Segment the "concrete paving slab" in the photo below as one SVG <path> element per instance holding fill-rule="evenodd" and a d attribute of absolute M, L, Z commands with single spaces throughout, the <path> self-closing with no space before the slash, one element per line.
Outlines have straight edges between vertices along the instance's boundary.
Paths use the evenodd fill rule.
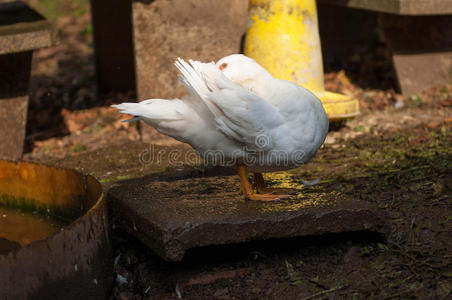
<path fill-rule="evenodd" d="M 119 182 L 113 185 L 108 192 L 109 204 L 116 222 L 124 229 L 147 245 L 167 261 L 180 261 L 189 248 L 268 239 L 318 235 L 329 233 L 367 231 L 385 235 L 388 230 L 384 215 L 366 202 L 350 198 L 336 191 L 325 192 L 321 186 L 302 187 L 298 194 L 289 199 L 273 202 L 246 201 L 238 195 L 239 183 L 237 176 L 225 176 L 223 170 L 223 176 L 219 176 L 210 170 L 210 176 L 200 177 L 186 172 L 182 175 L 151 176 Z"/>

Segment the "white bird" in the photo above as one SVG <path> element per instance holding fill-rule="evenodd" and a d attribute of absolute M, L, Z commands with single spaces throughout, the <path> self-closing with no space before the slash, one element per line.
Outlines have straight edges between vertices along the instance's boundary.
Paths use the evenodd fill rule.
<path fill-rule="evenodd" d="M 301 166 L 312 158 L 325 140 L 328 130 L 328 120 L 321 101 L 312 93 L 303 87 L 289 81 L 277 79 L 252 59 L 243 55 L 235 54 L 223 58 L 217 62 L 204 63 L 191 60 L 187 63 L 179 57 L 175 63 L 181 74 L 179 78 L 189 92 L 188 96 L 181 99 L 151 99 L 136 103 L 124 103 L 112 106 L 127 114 L 134 115 L 133 121 L 142 120 L 162 133 L 189 144 L 206 160 L 216 165 L 228 166 L 237 168 L 241 186 L 241 192 L 246 199 L 268 201 L 289 197 L 289 195 L 277 195 L 278 191 L 266 188 L 262 173 L 291 169 Z M 249 184 L 247 171 L 254 172 L 254 185 Z M 254 193 L 254 186 L 259 193 Z"/>

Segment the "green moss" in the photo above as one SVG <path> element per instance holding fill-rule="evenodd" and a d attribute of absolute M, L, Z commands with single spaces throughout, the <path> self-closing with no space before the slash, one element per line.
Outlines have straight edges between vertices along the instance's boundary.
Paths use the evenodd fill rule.
<path fill-rule="evenodd" d="M 72 151 L 76 153 L 78 152 L 82 152 L 87 150 L 87 146 L 85 145 L 75 144 L 72 150 Z"/>
<path fill-rule="evenodd" d="M 0 195 L 0 206 L 10 209 L 14 209 L 39 215 L 49 217 L 57 222 L 62 225 L 67 225 L 73 222 L 77 218 L 81 215 L 81 211 L 77 205 L 69 206 L 63 208 L 55 206 L 45 206 L 40 202 L 35 199 L 20 197 L 14 197 L 10 195 L 4 193 Z"/>
<path fill-rule="evenodd" d="M 72 15 L 76 17 L 79 17 L 85 14 L 87 10 L 89 5 L 89 1 L 87 0 L 39 0 L 35 3 L 35 8 L 48 19 L 53 21 L 62 16 L 67 15 Z"/>

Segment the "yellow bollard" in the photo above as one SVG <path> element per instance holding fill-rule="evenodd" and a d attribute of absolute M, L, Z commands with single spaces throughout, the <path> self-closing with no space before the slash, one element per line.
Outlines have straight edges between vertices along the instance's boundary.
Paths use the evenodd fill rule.
<path fill-rule="evenodd" d="M 357 100 L 345 95 L 324 91 L 324 83 L 323 66 L 320 41 L 318 30 L 316 0 L 250 0 L 250 21 L 245 42 L 245 55 L 254 59 L 277 78 L 289 80 L 301 85 L 315 93 L 322 101 L 327 114 L 330 120 L 339 120 L 353 117 L 359 114 L 359 104 Z"/>

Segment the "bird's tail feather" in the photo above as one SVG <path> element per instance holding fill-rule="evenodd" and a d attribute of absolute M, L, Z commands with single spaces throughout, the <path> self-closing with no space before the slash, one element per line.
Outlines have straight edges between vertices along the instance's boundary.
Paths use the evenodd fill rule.
<path fill-rule="evenodd" d="M 157 121 L 162 120 L 172 120 L 181 119 L 174 107 L 175 102 L 166 100 L 156 99 L 149 99 L 151 100 L 146 100 L 139 103 L 129 103 L 125 102 L 120 104 L 112 105 L 110 106 L 118 109 L 120 113 L 129 114 L 135 117 L 125 121 L 130 122 L 137 121 L 143 118 L 145 118 Z"/>
<path fill-rule="evenodd" d="M 124 102 L 124 103 L 112 105 L 110 106 L 119 110 L 120 113 L 123 113 L 136 116 L 139 115 L 140 115 L 139 107 L 139 103 L 132 103 Z"/>
<path fill-rule="evenodd" d="M 182 82 L 188 88 L 190 92 L 195 92 L 194 96 L 198 96 L 202 99 L 205 98 L 208 93 L 210 92 L 207 87 L 203 79 L 200 75 L 202 75 L 198 72 L 191 66 L 181 58 L 177 58 L 175 65 L 181 73 L 183 79 Z"/>
<path fill-rule="evenodd" d="M 133 116 L 135 117 L 128 119 L 119 121 L 122 123 L 135 122 L 141 120 L 142 118 L 138 116 Z"/>
<path fill-rule="evenodd" d="M 211 113 L 214 118 L 218 118 L 218 115 L 221 114 L 218 109 L 208 98 L 212 91 L 209 83 L 212 79 L 210 77 L 212 68 L 215 69 L 213 62 L 209 63 L 203 63 L 196 61 L 190 60 L 190 64 L 186 62 L 182 59 L 178 58 L 175 63 L 175 65 L 181 73 L 180 79 L 192 96 L 199 100 L 199 104 L 203 106 L 207 111 Z"/>

